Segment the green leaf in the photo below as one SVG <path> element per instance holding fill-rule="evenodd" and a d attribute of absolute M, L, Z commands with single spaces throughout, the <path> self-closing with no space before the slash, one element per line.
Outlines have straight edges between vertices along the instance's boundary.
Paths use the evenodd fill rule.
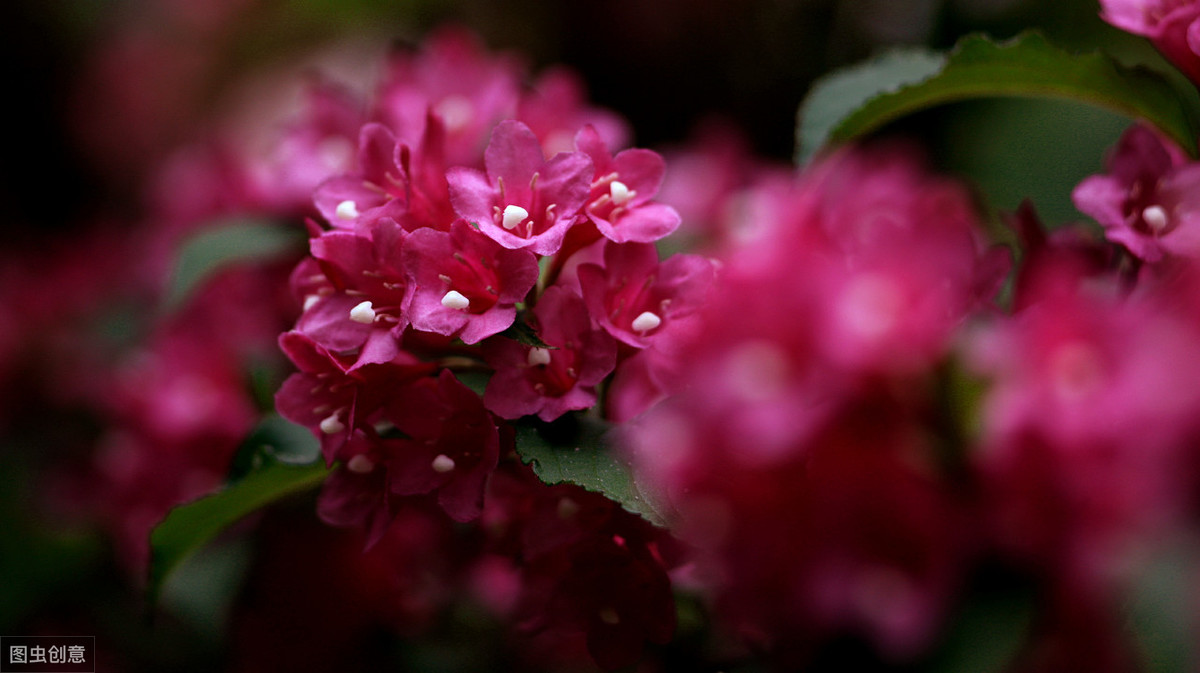
<path fill-rule="evenodd" d="M 166 309 L 171 310 L 179 307 L 194 289 L 216 272 L 229 264 L 270 260 L 289 252 L 299 252 L 304 244 L 303 231 L 298 227 L 250 219 L 234 218 L 208 227 L 191 237 L 183 244 L 175 263 L 166 298 Z"/>
<path fill-rule="evenodd" d="M 936 653 L 929 667 L 930 673 L 1001 673 L 1012 668 L 1013 663 L 1028 643 L 1036 613 L 1035 602 L 1030 592 L 1019 590 L 1011 592 L 974 595 L 953 619 L 945 641 Z"/>
<path fill-rule="evenodd" d="M 797 162 L 802 164 L 810 160 L 820 149 L 865 135 L 900 117 L 941 104 L 969 99 L 1001 97 L 1059 98 L 1094 105 L 1131 118 L 1148 120 L 1194 155 L 1197 146 L 1193 112 L 1164 77 L 1144 68 L 1125 67 L 1103 53 L 1072 54 L 1050 44 L 1039 33 L 1027 32 L 1000 44 L 983 35 L 967 35 L 946 55 L 925 51 L 901 51 L 830 75 L 816 83 L 800 108 L 797 132 Z"/>
<path fill-rule="evenodd" d="M 628 511 L 639 515 L 654 525 L 666 527 L 670 510 L 665 495 L 636 482 L 630 463 L 619 456 L 614 448 L 612 426 L 608 423 L 580 415 L 567 415 L 551 424 L 518 424 L 516 431 L 516 448 L 523 462 L 530 464 L 536 474 L 543 482 L 551 485 L 563 483 L 575 484 L 587 490 L 605 495 Z"/>
<path fill-rule="evenodd" d="M 1195 569 L 1200 558 L 1200 551 L 1191 540 L 1180 540 L 1162 548 L 1137 572 L 1130 594 L 1127 610 L 1136 653 L 1140 657 L 1141 669 L 1150 673 L 1165 673 L 1175 671 L 1194 671 L 1200 658 L 1194 634 L 1198 625 L 1192 598 L 1196 595 Z"/>
<path fill-rule="evenodd" d="M 511 339 L 528 346 L 547 349 L 555 349 L 558 348 L 547 344 L 540 338 L 535 330 L 524 321 L 523 315 L 518 315 L 516 320 L 510 327 L 499 333 L 499 336 Z"/>
<path fill-rule="evenodd" d="M 307 490 L 321 483 L 328 473 L 323 463 L 296 465 L 272 461 L 218 492 L 172 509 L 164 520 L 153 529 L 150 537 L 151 557 L 147 595 L 149 604 L 153 606 L 167 577 L 182 562 L 229 526 L 249 514 L 289 495 Z"/>
<path fill-rule="evenodd" d="M 264 417 L 243 442 L 235 455 L 230 472 L 229 481 L 235 482 L 259 469 L 271 462 L 279 462 L 292 465 L 304 465 L 313 463 L 321 456 L 320 443 L 307 428 L 295 424 L 272 412 Z"/>

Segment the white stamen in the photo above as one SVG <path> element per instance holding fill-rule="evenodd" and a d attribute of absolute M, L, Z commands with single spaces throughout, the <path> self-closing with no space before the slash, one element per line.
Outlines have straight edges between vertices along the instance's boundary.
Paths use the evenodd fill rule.
<path fill-rule="evenodd" d="M 359 474 L 366 474 L 371 472 L 375 466 L 374 462 L 364 454 L 357 454 L 348 461 L 346 466 L 349 471 Z"/>
<path fill-rule="evenodd" d="M 360 214 L 354 201 L 350 200 L 346 200 L 339 203 L 336 208 L 336 215 L 339 219 L 346 220 L 352 220 L 358 218 Z"/>
<path fill-rule="evenodd" d="M 312 294 L 306 296 L 304 301 L 303 310 L 306 311 L 310 310 L 320 299 L 319 295 Z"/>
<path fill-rule="evenodd" d="M 326 434 L 335 434 L 345 430 L 345 426 L 340 420 L 337 413 L 334 414 L 322 420 L 319 426 L 322 432 Z"/>
<path fill-rule="evenodd" d="M 536 347 L 532 347 L 528 353 L 527 359 L 529 366 L 548 365 L 551 361 L 551 356 L 548 349 Z"/>
<path fill-rule="evenodd" d="M 636 193 L 632 191 L 622 182 L 614 180 L 610 186 L 610 192 L 613 203 L 617 206 L 621 206 L 627 203 L 634 197 Z"/>
<path fill-rule="evenodd" d="M 618 614 L 613 608 L 609 607 L 601 610 L 599 616 L 602 622 L 609 625 L 616 625 L 620 623 L 620 619 Z"/>
<path fill-rule="evenodd" d="M 1152 205 L 1144 209 L 1142 213 L 1142 218 L 1151 229 L 1155 233 L 1161 232 L 1168 224 L 1168 218 L 1166 210 L 1162 206 L 1156 205 Z"/>
<path fill-rule="evenodd" d="M 511 230 L 515 228 L 530 215 L 525 208 L 515 205 L 509 205 L 504 208 L 502 219 L 502 226 L 507 230 Z"/>
<path fill-rule="evenodd" d="M 432 461 L 431 466 L 434 471 L 440 473 L 446 473 L 455 469 L 456 465 L 453 459 L 443 454 L 440 454 Z"/>
<path fill-rule="evenodd" d="M 634 331 L 643 332 L 654 329 L 661 325 L 662 320 L 659 316 L 652 312 L 647 311 L 642 313 L 635 318 L 631 326 Z"/>
<path fill-rule="evenodd" d="M 469 299 L 458 291 L 452 290 L 445 294 L 441 300 L 441 304 L 445 307 L 457 310 L 463 310 L 468 308 L 470 304 Z"/>
<path fill-rule="evenodd" d="M 351 309 L 349 316 L 352 321 L 364 324 L 371 324 L 374 320 L 376 315 L 371 301 L 367 300 L 362 302 Z"/>

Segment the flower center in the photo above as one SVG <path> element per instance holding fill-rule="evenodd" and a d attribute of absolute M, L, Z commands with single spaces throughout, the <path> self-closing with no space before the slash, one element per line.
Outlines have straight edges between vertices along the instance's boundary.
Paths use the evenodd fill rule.
<path fill-rule="evenodd" d="M 352 321 L 362 324 L 371 324 L 374 322 L 376 315 L 371 301 L 363 301 L 351 309 L 349 316 Z"/>
<path fill-rule="evenodd" d="M 1167 211 L 1161 206 L 1156 204 L 1144 208 L 1142 212 L 1142 218 L 1152 234 L 1159 234 L 1164 232 L 1170 223 Z"/>
<path fill-rule="evenodd" d="M 529 217 L 529 212 L 524 208 L 520 206 L 510 204 L 504 208 L 502 216 L 502 224 L 503 228 L 510 231 L 516 228 L 522 222 Z"/>
<path fill-rule="evenodd" d="M 346 200 L 339 203 L 336 208 L 336 215 L 338 219 L 345 220 L 353 220 L 359 217 L 360 214 L 354 201 L 350 200 Z"/>

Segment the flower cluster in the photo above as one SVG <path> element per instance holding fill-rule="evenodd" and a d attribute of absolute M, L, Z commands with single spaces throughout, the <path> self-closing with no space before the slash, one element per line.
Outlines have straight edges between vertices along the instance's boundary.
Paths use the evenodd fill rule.
<path fill-rule="evenodd" d="M 232 669 L 422 667 L 424 650 L 467 641 L 463 670 L 513 670 L 938 670 L 983 614 L 1008 671 L 1138 670 L 1146 643 L 1131 639 L 1127 609 L 1162 562 L 1195 561 L 1200 507 L 1200 152 L 1143 120 L 1128 128 L 1098 173 L 1077 183 L 1073 204 L 1097 225 L 1045 226 L 1029 201 L 990 224 L 964 183 L 932 173 L 916 145 L 885 140 L 821 152 L 801 169 L 761 162 L 731 129 L 713 124 L 677 151 L 634 148 L 624 119 L 590 104 L 580 80 L 563 68 L 532 76 L 517 57 L 486 52 L 469 33 L 443 29 L 417 47 L 393 49 L 375 83 L 313 78 L 273 141 L 250 147 L 237 124 L 175 153 L 154 170 L 140 234 L 118 245 L 111 231 L 5 264 L 0 319 L 0 381 L 23 402 L 0 412 L 0 429 L 19 439 L 92 452 L 80 474 L 56 471 L 49 501 L 83 510 L 106 528 L 118 562 L 150 578 L 152 596 L 188 545 L 162 545 L 194 511 L 244 516 L 248 500 L 272 501 L 231 531 L 245 582 L 228 593 Z M 1200 4 L 1195 0 L 1100 0 L 1104 20 L 1150 39 L 1188 78 L 1200 83 Z M 245 218 L 281 237 L 267 254 L 220 251 L 221 263 L 187 280 L 190 245 Z M 126 332 L 88 325 L 110 291 L 132 306 Z M 1172 609 L 1195 613 L 1199 574 L 1180 563 Z M 72 421 L 53 428 L 25 409 L 47 404 Z M 1044 47 L 1015 41 L 1003 54 L 1020 59 Z M 321 481 L 311 499 L 282 499 Z M 29 387 L 49 370 L 64 382 Z M 104 334 L 80 345 L 72 333 Z"/>
<path fill-rule="evenodd" d="M 673 368 L 666 400 L 631 422 L 625 431 L 645 482 L 665 491 L 676 511 L 671 530 L 697 550 L 697 569 L 726 625 L 788 668 L 853 658 L 876 664 L 907 665 L 924 661 L 959 616 L 965 598 L 995 586 L 1026 586 L 1039 595 L 1039 620 L 1019 661 L 1025 671 L 1086 665 L 1093 670 L 1127 670 L 1137 655 L 1112 615 L 1150 556 L 1194 527 L 1200 408 L 1195 256 L 1185 242 L 1195 233 L 1186 180 L 1194 165 L 1181 150 L 1142 126 L 1133 127 L 1114 150 L 1108 175 L 1091 176 L 1077 188 L 1076 202 L 1104 226 L 1112 247 L 1071 226 L 1047 234 L 1028 204 L 1010 219 L 1022 251 L 1009 297 L 998 293 L 1011 264 L 1005 251 L 987 246 L 969 197 L 958 185 L 928 176 L 910 154 L 891 146 L 827 156 L 785 187 L 771 180 L 757 188 L 744 242 L 726 253 L 722 274 L 691 335 L 676 346 L 679 361 L 704 365 Z"/>
<path fill-rule="evenodd" d="M 644 475 L 667 490 L 679 513 L 676 531 L 710 558 L 704 575 L 718 588 L 722 609 L 742 631 L 796 664 L 814 657 L 814 648 L 842 633 L 866 635 L 889 659 L 907 659 L 933 641 L 964 577 L 963 558 L 970 546 L 964 498 L 938 469 L 937 437 L 923 428 L 929 413 L 930 372 L 950 350 L 952 337 L 969 313 L 985 308 L 1005 270 L 1006 257 L 985 247 L 968 196 L 959 186 L 926 176 L 900 147 L 867 154 L 842 154 L 819 165 L 796 183 L 760 194 L 766 225 L 730 257 L 694 337 L 681 348 L 681 359 L 706 365 L 678 369 L 677 394 L 635 422 L 631 434 Z"/>
<path fill-rule="evenodd" d="M 275 396 L 280 414 L 312 431 L 332 472 L 317 506 L 324 521 L 365 529 L 368 547 L 383 539 L 395 518 L 418 502 L 435 502 L 453 521 L 472 522 L 488 510 L 493 473 L 514 460 L 510 423 L 532 416 L 544 424 L 584 409 L 604 417 L 607 406 L 632 416 L 662 395 L 652 376 L 665 343 L 684 327 L 712 282 L 713 262 L 691 254 L 661 259 L 654 243 L 680 226 L 678 212 L 654 199 L 666 171 L 661 155 L 646 149 L 613 149 L 621 128 L 560 90 L 571 82 L 555 74 L 553 97 L 522 94 L 518 72 L 471 53 L 460 36 L 447 35 L 420 54 L 398 56 L 357 136 L 357 151 L 349 171 L 331 176 L 315 187 L 313 202 L 321 220 L 310 219 L 310 255 L 295 267 L 290 286 L 303 312 L 279 343 L 297 369 Z M 605 499 L 568 486 L 539 496 L 547 487 L 526 477 L 522 522 L 535 529 L 548 516 L 560 527 L 583 520 L 552 554 L 547 536 L 525 532 L 515 552 L 527 574 L 521 609 L 546 613 L 526 621 L 537 629 L 574 624 L 595 659 L 612 668 L 634 660 L 644 639 L 666 642 L 674 618 L 664 559 L 651 551 L 662 533 Z M 596 599 L 564 602 L 563 596 L 581 593 Z M 565 610 L 580 617 L 548 617 Z"/>

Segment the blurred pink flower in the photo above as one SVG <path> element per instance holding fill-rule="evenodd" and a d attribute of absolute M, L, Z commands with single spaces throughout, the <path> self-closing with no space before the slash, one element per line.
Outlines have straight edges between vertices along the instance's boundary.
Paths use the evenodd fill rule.
<path fill-rule="evenodd" d="M 725 254 L 713 290 L 678 349 L 678 361 L 704 365 L 670 368 L 670 396 L 628 425 L 642 476 L 668 491 L 679 512 L 674 531 L 702 551 L 698 562 L 731 626 L 769 649 L 784 667 L 800 667 L 828 643 L 844 636 L 863 638 L 888 662 L 910 661 L 930 648 L 956 597 L 975 545 L 968 526 L 970 505 L 939 469 L 927 416 L 930 371 L 949 353 L 956 333 L 972 312 L 987 305 L 1007 265 L 983 241 L 968 195 L 959 185 L 931 176 L 901 147 L 834 154 L 787 187 L 769 178 L 761 188 L 743 244 Z"/>

